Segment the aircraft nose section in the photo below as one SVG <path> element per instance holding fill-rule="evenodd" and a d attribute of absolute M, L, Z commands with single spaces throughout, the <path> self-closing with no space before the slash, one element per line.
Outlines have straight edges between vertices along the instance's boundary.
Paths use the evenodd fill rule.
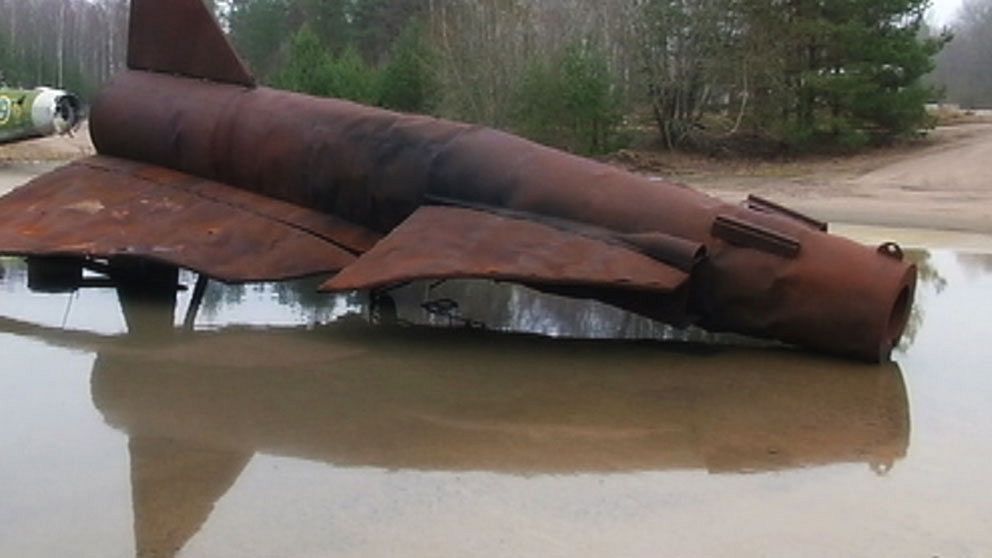
<path fill-rule="evenodd" d="M 704 308 L 705 327 L 723 331 L 736 331 L 760 337 L 776 338 L 795 345 L 872 362 L 887 361 L 900 341 L 910 320 L 917 279 L 917 268 L 905 259 L 901 250 L 896 244 L 886 244 L 875 250 L 846 239 L 815 231 L 802 234 L 792 253 L 766 251 L 737 246 L 726 247 L 713 254 L 707 266 L 705 291 L 710 294 Z"/>
<path fill-rule="evenodd" d="M 916 266 L 903 260 L 901 249 L 897 254 L 889 252 L 896 245 L 884 245 L 877 253 L 856 244 L 859 253 L 855 255 L 855 249 L 845 246 L 844 250 L 849 253 L 846 260 L 838 260 L 830 264 L 821 261 L 809 271 L 817 277 L 809 280 L 814 290 L 810 295 L 816 311 L 804 314 L 807 327 L 798 327 L 797 342 L 827 350 L 832 346 L 840 349 L 839 353 L 873 362 L 882 362 L 890 360 L 892 352 L 900 343 L 910 321 L 915 295 L 918 275 Z M 842 241 L 834 237 L 825 237 L 830 240 Z"/>

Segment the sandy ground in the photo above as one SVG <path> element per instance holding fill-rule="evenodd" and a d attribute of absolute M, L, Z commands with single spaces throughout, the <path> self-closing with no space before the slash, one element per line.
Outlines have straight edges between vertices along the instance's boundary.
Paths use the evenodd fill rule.
<path fill-rule="evenodd" d="M 7 164 L 16 163 L 51 161 L 65 161 L 93 154 L 95 150 L 90 138 L 88 123 L 84 123 L 70 136 L 58 136 L 4 145 L 0 145 L 0 168 Z"/>
<path fill-rule="evenodd" d="M 693 160 L 677 163 L 657 174 L 669 179 L 680 181 L 730 201 L 742 200 L 749 194 L 756 194 L 807 213 L 824 221 L 903 228 L 922 228 L 992 234 L 992 123 L 973 123 L 934 130 L 927 139 L 911 145 L 845 158 L 766 163 L 735 163 Z"/>
<path fill-rule="evenodd" d="M 84 123 L 72 136 L 52 137 L 4 145 L 0 145 L 0 196 L 14 188 L 23 184 L 35 176 L 51 170 L 74 159 L 94 154 L 95 150 L 89 136 L 88 125 Z"/>
<path fill-rule="evenodd" d="M 958 232 L 956 245 L 992 247 L 992 118 L 984 122 L 976 122 L 936 129 L 924 141 L 846 158 L 824 158 L 782 162 L 721 161 L 696 157 L 635 153 L 627 153 L 624 162 L 642 172 L 685 183 L 729 201 L 740 201 L 750 193 L 762 196 L 832 223 L 844 223 L 838 230 L 853 231 L 857 236 L 906 238 L 909 246 L 922 241 L 920 236 L 904 229 L 926 229 Z M 74 137 L 49 138 L 0 147 L 0 195 L 65 162 L 95 152 L 84 126 Z"/>

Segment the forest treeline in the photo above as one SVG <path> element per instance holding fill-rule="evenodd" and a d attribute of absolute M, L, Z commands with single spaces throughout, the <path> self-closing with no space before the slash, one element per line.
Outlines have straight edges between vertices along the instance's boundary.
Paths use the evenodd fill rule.
<path fill-rule="evenodd" d="M 87 97 L 96 91 L 102 83 L 124 66 L 126 54 L 128 0 L 0 0 L 0 75 L 8 84 L 21 86 L 50 85 L 63 86 Z"/>
<path fill-rule="evenodd" d="M 933 76 L 933 81 L 944 89 L 946 100 L 960 105 L 965 108 L 992 108 L 992 0 L 965 0 L 959 12 L 953 29 L 954 39 L 946 46 L 937 59 L 937 68 Z"/>
<path fill-rule="evenodd" d="M 936 75 L 952 98 L 966 89 L 951 79 L 976 75 L 968 90 L 977 104 L 990 97 L 988 45 L 992 27 L 971 17 L 955 30 L 959 40 L 926 29 L 927 0 L 212 0 L 220 19 L 240 51 L 263 83 L 313 94 L 340 97 L 397 110 L 432 114 L 506 129 L 580 153 L 604 153 L 645 137 L 668 147 L 737 145 L 774 152 L 815 148 L 853 148 L 915 132 L 928 124 L 924 104 L 940 94 L 927 77 L 941 48 L 948 45 L 938 60 L 955 68 Z M 124 63 L 127 0 L 0 0 L 0 69 L 11 82 L 61 84 L 88 95 Z M 973 13 L 988 13 L 992 0 L 969 0 Z M 985 56 L 951 55 L 974 48 Z"/>
<path fill-rule="evenodd" d="M 926 124 L 925 103 L 935 95 L 923 81 L 947 37 L 924 34 L 927 0 L 429 0 L 232 0 L 223 5 L 232 37 L 263 79 L 284 88 L 351 99 L 395 109 L 430 113 L 513 130 L 541 141 L 585 153 L 605 152 L 629 141 L 631 132 L 648 127 L 669 148 L 746 137 L 748 144 L 774 150 L 828 146 L 856 148 L 878 140 L 913 133 Z"/>

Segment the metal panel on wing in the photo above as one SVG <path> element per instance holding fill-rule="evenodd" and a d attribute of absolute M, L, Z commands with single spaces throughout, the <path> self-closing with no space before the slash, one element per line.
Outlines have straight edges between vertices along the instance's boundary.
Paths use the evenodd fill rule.
<path fill-rule="evenodd" d="M 677 290 L 688 281 L 689 274 L 629 248 L 532 221 L 521 220 L 464 208 L 427 206 L 420 209 L 356 262 L 326 283 L 321 289 L 327 291 L 345 291 L 391 286 L 414 280 L 452 278 L 476 278 L 506 280 L 539 285 L 591 286 L 609 289 L 645 291 L 666 294 Z"/>
<path fill-rule="evenodd" d="M 376 239 L 373 234 L 329 216 L 166 169 L 107 158 L 81 160 L 33 181 L 0 200 L 0 253 L 25 256 L 142 257 L 191 269 L 224 281 L 241 282 L 287 279 L 337 271 L 355 260 L 356 255 Z"/>

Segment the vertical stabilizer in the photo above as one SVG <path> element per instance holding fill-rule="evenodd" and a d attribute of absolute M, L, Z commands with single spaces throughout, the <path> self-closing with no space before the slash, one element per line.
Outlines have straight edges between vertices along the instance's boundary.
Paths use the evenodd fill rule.
<path fill-rule="evenodd" d="M 201 0 L 132 0 L 129 33 L 128 65 L 130 69 L 182 75 L 189 77 L 253 87 L 256 81 L 240 58 L 218 24 L 214 16 Z"/>
<path fill-rule="evenodd" d="M 213 511 L 216 504 L 235 483 L 253 455 L 199 447 L 182 442 L 156 437 L 132 436 L 129 443 L 136 556 L 163 558 L 176 556 L 200 530 Z"/>

